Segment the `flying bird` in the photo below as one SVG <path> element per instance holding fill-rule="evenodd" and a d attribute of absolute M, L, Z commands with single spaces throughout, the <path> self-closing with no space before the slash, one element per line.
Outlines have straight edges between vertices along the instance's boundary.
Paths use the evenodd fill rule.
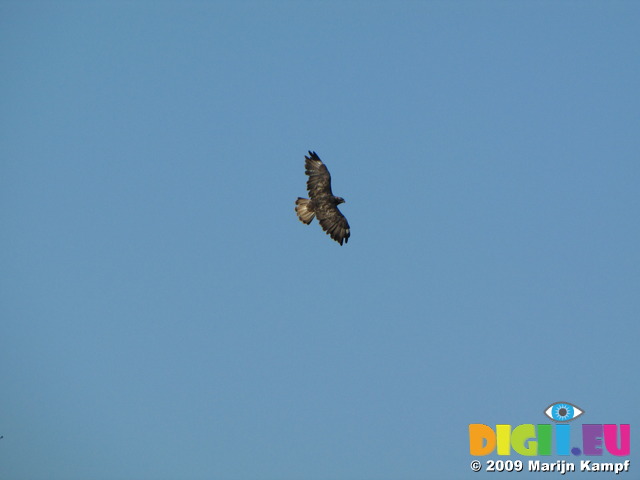
<path fill-rule="evenodd" d="M 341 245 L 348 242 L 350 235 L 350 228 L 346 219 L 336 206 L 346 201 L 342 198 L 334 196 L 331 189 L 331 177 L 327 168 L 314 151 L 309 151 L 309 156 L 305 156 L 305 172 L 309 177 L 307 184 L 309 199 L 297 197 L 295 210 L 300 221 L 308 225 L 316 216 L 323 230 Z"/>

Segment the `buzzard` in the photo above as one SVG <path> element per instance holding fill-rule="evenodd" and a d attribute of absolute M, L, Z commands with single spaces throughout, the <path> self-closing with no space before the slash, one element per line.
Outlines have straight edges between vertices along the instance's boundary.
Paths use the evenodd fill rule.
<path fill-rule="evenodd" d="M 327 168 L 320 159 L 315 152 L 309 151 L 309 157 L 305 156 L 306 175 L 308 175 L 307 188 L 310 199 L 297 197 L 295 210 L 300 221 L 308 225 L 316 217 L 324 231 L 340 244 L 347 243 L 350 236 L 349 223 L 336 206 L 346 201 L 342 198 L 334 196 L 331 189 L 331 177 Z"/>

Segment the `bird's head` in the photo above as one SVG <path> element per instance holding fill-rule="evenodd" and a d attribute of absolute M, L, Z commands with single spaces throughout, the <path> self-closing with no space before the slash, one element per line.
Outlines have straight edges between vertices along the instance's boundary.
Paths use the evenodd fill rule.
<path fill-rule="evenodd" d="M 345 201 L 342 197 L 341 197 L 336 197 L 336 205 L 338 205 L 346 202 Z"/>

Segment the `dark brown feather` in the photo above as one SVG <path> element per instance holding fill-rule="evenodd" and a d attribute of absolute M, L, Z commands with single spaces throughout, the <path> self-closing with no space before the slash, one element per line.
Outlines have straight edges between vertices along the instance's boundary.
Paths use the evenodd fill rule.
<path fill-rule="evenodd" d="M 311 199 L 325 195 L 333 196 L 331 188 L 331 177 L 327 168 L 319 158 L 316 153 L 310 151 L 309 156 L 305 156 L 305 172 L 309 177 L 307 184 L 307 189 Z"/>

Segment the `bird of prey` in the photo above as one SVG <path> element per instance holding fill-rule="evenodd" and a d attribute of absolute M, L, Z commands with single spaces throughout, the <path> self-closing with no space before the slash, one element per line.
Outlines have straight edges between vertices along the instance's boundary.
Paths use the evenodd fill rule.
<path fill-rule="evenodd" d="M 344 242 L 347 243 L 350 236 L 350 228 L 346 219 L 336 206 L 346 201 L 342 198 L 334 196 L 331 189 L 331 177 L 327 168 L 314 151 L 309 151 L 309 156 L 305 156 L 305 172 L 309 177 L 307 184 L 307 189 L 309 193 L 309 199 L 297 197 L 295 210 L 300 221 L 308 225 L 316 216 L 323 230 L 342 246 Z"/>

